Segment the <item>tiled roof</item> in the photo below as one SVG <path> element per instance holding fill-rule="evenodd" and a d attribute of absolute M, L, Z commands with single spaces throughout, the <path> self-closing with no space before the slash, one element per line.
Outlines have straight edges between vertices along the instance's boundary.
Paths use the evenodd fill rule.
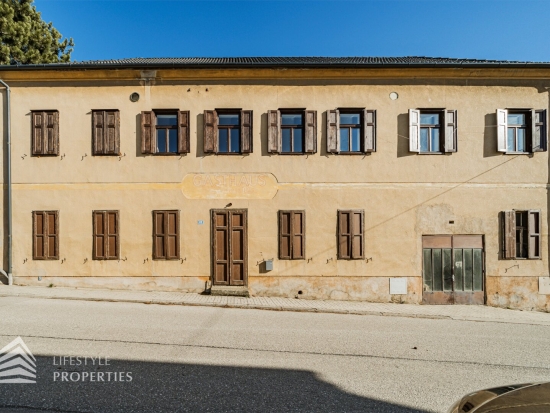
<path fill-rule="evenodd" d="M 180 68 L 197 68 L 252 67 L 339 67 L 428 67 L 541 67 L 550 68 L 550 62 L 531 62 L 496 60 L 486 60 L 451 58 L 440 58 L 407 56 L 409 57 L 229 57 L 223 58 L 201 57 L 191 58 L 137 58 L 106 60 L 98 60 L 64 63 L 25 65 L 0 66 L 0 70 L 50 69 L 87 68 L 165 68 L 169 67 Z"/>

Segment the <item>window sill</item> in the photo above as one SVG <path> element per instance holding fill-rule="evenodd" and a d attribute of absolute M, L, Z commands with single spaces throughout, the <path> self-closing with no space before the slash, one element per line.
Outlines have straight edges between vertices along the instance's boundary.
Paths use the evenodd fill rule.
<path fill-rule="evenodd" d="M 532 153 L 530 152 L 505 152 L 505 154 L 512 155 L 529 155 Z"/>
<path fill-rule="evenodd" d="M 419 155 L 445 155 L 445 152 L 418 152 Z"/>
<path fill-rule="evenodd" d="M 355 151 L 353 152 L 338 152 L 335 154 L 342 155 L 366 155 L 371 152 L 363 152 L 359 151 L 355 152 Z"/>

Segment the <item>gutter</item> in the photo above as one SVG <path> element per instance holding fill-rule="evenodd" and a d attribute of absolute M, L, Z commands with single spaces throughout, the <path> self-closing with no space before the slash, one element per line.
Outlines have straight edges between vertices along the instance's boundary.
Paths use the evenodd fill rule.
<path fill-rule="evenodd" d="M 7 175 L 8 193 L 7 197 L 8 219 L 8 270 L 7 274 L 2 268 L 0 271 L 8 280 L 8 285 L 13 285 L 12 264 L 12 193 L 11 170 L 11 117 L 10 94 L 10 87 L 4 81 L 0 79 L 0 83 L 5 86 L 6 90 L 7 116 Z"/>

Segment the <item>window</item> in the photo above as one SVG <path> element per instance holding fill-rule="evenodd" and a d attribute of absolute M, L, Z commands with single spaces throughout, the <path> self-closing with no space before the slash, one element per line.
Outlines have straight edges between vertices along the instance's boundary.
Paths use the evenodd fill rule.
<path fill-rule="evenodd" d="M 176 260 L 180 258 L 179 245 L 179 211 L 175 210 L 169 210 L 167 211 L 153 211 L 153 259 L 158 260 Z"/>
<path fill-rule="evenodd" d="M 287 154 L 309 154 L 317 152 L 317 112 L 310 110 L 284 109 L 268 111 L 268 148 L 270 153 Z"/>
<path fill-rule="evenodd" d="M 338 259 L 362 259 L 364 256 L 364 242 L 363 238 L 364 224 L 364 210 L 338 210 Z"/>
<path fill-rule="evenodd" d="M 281 153 L 303 153 L 303 113 L 283 113 L 281 116 L 281 132 L 282 142 Z"/>
<path fill-rule="evenodd" d="M 143 154 L 154 154 L 163 155 L 184 154 L 189 153 L 190 149 L 189 128 L 189 111 L 183 111 L 157 110 L 155 111 L 144 111 L 141 115 L 141 141 Z"/>
<path fill-rule="evenodd" d="M 331 153 L 352 154 L 362 154 L 376 151 L 376 111 L 364 109 L 339 109 L 335 110 L 328 110 L 327 115 L 327 152 Z"/>
<path fill-rule="evenodd" d="M 506 211 L 502 213 L 502 251 L 503 249 L 502 257 L 505 259 L 542 259 L 541 254 L 541 231 L 540 210 L 513 210 L 511 211 Z"/>
<path fill-rule="evenodd" d="M 344 113 L 340 112 L 339 117 L 340 147 L 340 152 L 361 152 L 361 114 L 357 112 Z"/>
<path fill-rule="evenodd" d="M 55 156 L 59 155 L 59 112 L 55 110 L 49 110 L 45 111 L 31 111 L 32 127 L 32 156 Z"/>
<path fill-rule="evenodd" d="M 93 155 L 120 155 L 120 115 L 118 110 L 92 110 L 92 139 Z"/>
<path fill-rule="evenodd" d="M 497 109 L 497 123 L 498 151 L 502 152 L 515 154 L 520 153 L 528 153 L 546 151 L 547 143 L 546 120 L 546 110 L 518 109 Z"/>
<path fill-rule="evenodd" d="M 244 110 L 227 110 L 220 109 L 216 110 L 208 110 L 204 112 L 204 153 L 229 154 L 240 154 L 252 152 L 252 111 Z"/>
<path fill-rule="evenodd" d="M 33 260 L 59 260 L 59 211 L 33 211 Z"/>
<path fill-rule="evenodd" d="M 305 258 L 305 211 L 279 211 L 279 258 L 288 260 L 303 259 Z"/>
<path fill-rule="evenodd" d="M 409 148 L 411 152 L 434 154 L 451 153 L 457 151 L 457 111 L 445 109 L 409 109 Z"/>
<path fill-rule="evenodd" d="M 119 252 L 120 248 L 119 243 L 119 211 L 93 211 L 93 260 L 114 260 L 119 259 Z"/>
<path fill-rule="evenodd" d="M 240 153 L 240 113 L 227 113 L 218 115 L 218 153 Z"/>

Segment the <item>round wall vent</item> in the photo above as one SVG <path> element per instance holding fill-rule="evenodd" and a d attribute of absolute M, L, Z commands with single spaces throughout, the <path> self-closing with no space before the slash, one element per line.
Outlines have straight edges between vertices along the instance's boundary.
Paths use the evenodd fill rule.
<path fill-rule="evenodd" d="M 399 96 L 398 95 L 396 92 L 391 92 L 389 95 L 390 99 L 393 100 L 397 100 Z"/>
<path fill-rule="evenodd" d="M 137 102 L 139 100 L 140 96 L 137 92 L 135 92 L 130 95 L 130 100 L 133 102 Z"/>

